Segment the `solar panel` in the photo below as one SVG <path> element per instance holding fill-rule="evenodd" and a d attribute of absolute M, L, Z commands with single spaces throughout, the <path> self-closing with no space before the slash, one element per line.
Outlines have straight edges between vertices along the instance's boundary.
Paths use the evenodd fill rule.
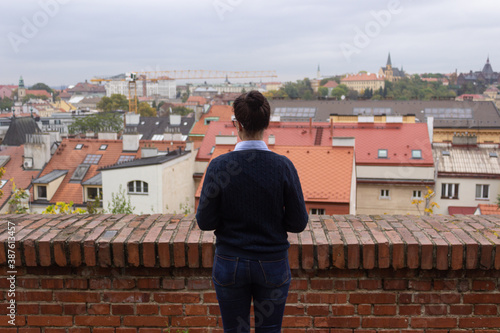
<path fill-rule="evenodd" d="M 472 109 L 468 108 L 425 108 L 424 112 L 426 116 L 432 116 L 436 118 L 443 119 L 469 119 L 473 118 L 472 113 Z"/>

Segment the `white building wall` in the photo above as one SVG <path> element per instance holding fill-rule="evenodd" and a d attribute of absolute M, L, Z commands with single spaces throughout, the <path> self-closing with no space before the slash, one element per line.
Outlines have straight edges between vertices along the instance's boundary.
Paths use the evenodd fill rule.
<path fill-rule="evenodd" d="M 436 192 L 435 201 L 441 207 L 433 209 L 435 214 L 448 214 L 448 207 L 452 206 L 467 207 L 477 207 L 478 204 L 496 204 L 499 191 L 500 180 L 496 179 L 470 178 L 450 178 L 438 177 L 435 185 Z M 449 184 L 459 184 L 459 188 L 458 199 L 442 199 L 442 183 Z M 476 199 L 476 184 L 489 185 L 489 199 Z"/>
<path fill-rule="evenodd" d="M 167 97 L 173 100 L 176 96 L 176 84 L 175 80 L 160 80 L 156 82 L 146 82 L 146 96 L 158 96 Z M 128 99 L 129 94 L 127 81 L 108 81 L 105 85 L 106 92 L 106 96 L 109 97 L 113 94 L 120 94 L 125 95 Z M 136 81 L 137 91 L 137 97 L 144 97 L 144 88 L 143 90 L 144 81 Z"/>
<path fill-rule="evenodd" d="M 418 180 L 423 179 L 430 180 L 434 179 L 434 167 L 424 167 L 402 166 L 361 166 L 357 165 L 356 170 L 358 179 L 361 178 L 391 179 L 412 179 Z"/>

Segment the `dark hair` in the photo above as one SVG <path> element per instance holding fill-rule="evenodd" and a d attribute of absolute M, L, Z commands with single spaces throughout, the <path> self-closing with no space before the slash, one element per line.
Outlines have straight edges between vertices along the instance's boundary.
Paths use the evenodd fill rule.
<path fill-rule="evenodd" d="M 259 132 L 267 128 L 269 124 L 271 112 L 269 102 L 259 91 L 254 90 L 243 94 L 236 98 L 233 104 L 234 112 L 236 120 L 241 123 L 246 132 L 251 135 Z"/>

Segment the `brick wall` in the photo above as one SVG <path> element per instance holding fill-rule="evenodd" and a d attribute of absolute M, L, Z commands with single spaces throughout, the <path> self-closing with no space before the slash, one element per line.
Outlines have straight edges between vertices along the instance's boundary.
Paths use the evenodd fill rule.
<path fill-rule="evenodd" d="M 0 332 L 91 333 L 165 332 L 188 328 L 190 332 L 223 332 L 217 302 L 210 277 L 214 245 L 214 233 L 199 231 L 192 216 L 152 215 L 83 215 L 79 216 L 3 215 L 0 221 L 0 300 Z M 430 218 L 411 216 L 340 216 L 312 218 L 306 231 L 298 235 L 290 234 L 291 247 L 289 253 L 293 279 L 284 318 L 284 332 L 391 332 L 424 332 L 428 333 L 461 332 L 500 332 L 500 217 L 482 216 L 437 216 Z M 14 327 L 8 321 L 9 282 L 6 278 L 8 247 L 7 220 L 16 223 L 16 277 L 15 298 L 17 309 Z"/>

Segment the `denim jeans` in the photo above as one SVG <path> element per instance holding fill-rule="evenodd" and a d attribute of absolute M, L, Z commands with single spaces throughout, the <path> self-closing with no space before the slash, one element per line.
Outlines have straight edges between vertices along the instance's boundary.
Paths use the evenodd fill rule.
<path fill-rule="evenodd" d="M 215 254 L 212 276 L 222 317 L 224 332 L 250 332 L 250 311 L 252 298 L 254 303 L 255 332 L 281 332 L 281 327 L 288 290 L 290 285 L 291 275 L 288 258 L 272 261 L 252 260 Z"/>

